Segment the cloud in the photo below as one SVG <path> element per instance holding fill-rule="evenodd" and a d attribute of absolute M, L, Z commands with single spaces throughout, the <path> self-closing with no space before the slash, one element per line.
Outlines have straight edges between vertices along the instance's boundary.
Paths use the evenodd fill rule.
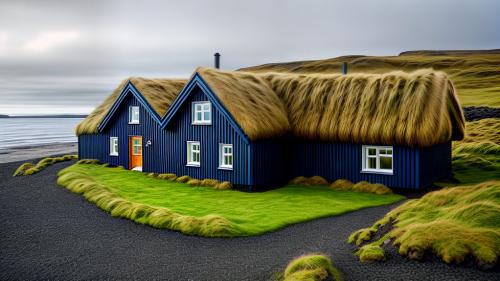
<path fill-rule="evenodd" d="M 24 50 L 37 53 L 46 52 L 54 49 L 60 47 L 67 45 L 76 41 L 80 36 L 79 32 L 75 31 L 50 31 L 39 33 L 33 38 L 26 43 L 23 47 Z"/>

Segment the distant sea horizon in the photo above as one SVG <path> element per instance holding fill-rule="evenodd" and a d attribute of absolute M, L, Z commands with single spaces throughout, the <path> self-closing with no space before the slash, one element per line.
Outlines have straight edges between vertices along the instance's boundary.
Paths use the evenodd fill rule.
<path fill-rule="evenodd" d="M 0 118 L 0 150 L 22 147 L 29 147 L 61 143 L 73 143 L 77 142 L 77 138 L 75 134 L 75 126 L 84 119 L 80 117 L 48 116 L 39 116 L 26 116 L 8 117 Z"/>

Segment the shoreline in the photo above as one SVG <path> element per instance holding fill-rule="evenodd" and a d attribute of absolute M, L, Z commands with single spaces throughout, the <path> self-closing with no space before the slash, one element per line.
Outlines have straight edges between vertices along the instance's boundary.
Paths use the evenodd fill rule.
<path fill-rule="evenodd" d="M 55 155 L 68 154 L 73 154 L 77 153 L 78 149 L 78 142 L 68 142 L 66 143 L 57 143 L 34 145 L 27 145 L 0 149 L 0 163 L 6 163 L 29 160 L 41 158 Z"/>

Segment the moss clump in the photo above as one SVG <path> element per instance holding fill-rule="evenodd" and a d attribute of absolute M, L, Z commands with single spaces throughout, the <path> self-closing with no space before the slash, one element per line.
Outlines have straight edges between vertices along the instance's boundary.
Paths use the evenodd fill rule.
<path fill-rule="evenodd" d="M 215 189 L 223 190 L 227 190 L 232 189 L 233 186 L 232 186 L 231 182 L 227 181 L 223 181 L 225 182 L 219 182 L 215 187 Z"/>
<path fill-rule="evenodd" d="M 13 175 L 14 177 L 16 176 L 20 176 L 24 175 L 25 171 L 33 167 L 33 164 L 28 162 L 24 163 L 17 168 Z"/>
<path fill-rule="evenodd" d="M 72 160 L 77 159 L 77 155 L 63 155 L 65 156 L 55 157 L 48 157 L 38 161 L 36 165 L 34 165 L 31 163 L 27 162 L 18 167 L 14 173 L 13 176 L 22 176 L 22 175 L 26 176 L 34 174 L 39 172 L 49 166 L 56 163 Z"/>
<path fill-rule="evenodd" d="M 199 186 L 201 185 L 201 181 L 197 179 L 189 179 L 191 180 L 187 181 L 187 184 L 193 186 Z"/>
<path fill-rule="evenodd" d="M 330 185 L 331 188 L 341 190 L 361 192 L 367 192 L 381 195 L 386 194 L 392 194 L 392 190 L 386 186 L 382 184 L 373 184 L 365 181 L 361 181 L 355 184 L 354 184 L 348 180 L 342 179 L 338 179 Z"/>
<path fill-rule="evenodd" d="M 380 246 L 376 245 L 366 245 L 362 247 L 361 247 L 356 254 L 358 255 L 361 262 L 372 262 L 381 261 L 385 260 L 385 256 L 384 251 Z"/>
<path fill-rule="evenodd" d="M 175 178 L 175 182 L 182 183 L 186 183 L 190 180 L 192 179 L 192 178 L 186 175 L 182 176 L 181 176 L 176 179 Z"/>
<path fill-rule="evenodd" d="M 308 178 L 303 176 L 300 176 L 293 179 L 288 183 L 296 185 L 313 186 L 324 186 L 328 185 L 328 181 L 322 177 L 320 176 L 313 176 Z"/>
<path fill-rule="evenodd" d="M 78 161 L 77 164 L 100 164 L 100 161 L 97 159 L 82 159 Z"/>
<path fill-rule="evenodd" d="M 447 188 L 427 194 L 419 199 L 410 200 L 389 213 L 370 228 L 362 229 L 351 234 L 348 241 L 357 245 L 362 245 L 371 239 L 384 226 L 392 222 L 394 223 L 389 232 L 384 235 L 384 239 L 391 239 L 394 245 L 399 246 L 399 253 L 412 259 L 421 259 L 427 251 L 435 254 L 447 263 L 462 263 L 468 255 L 473 257 L 478 264 L 488 267 L 498 264 L 498 258 L 500 251 L 500 203 L 500 181 L 490 181 L 475 185 Z M 373 246 L 380 246 L 380 240 L 367 244 Z"/>
<path fill-rule="evenodd" d="M 157 177 L 161 179 L 164 179 L 168 180 L 173 181 L 177 179 L 177 176 L 175 174 L 171 173 L 166 173 L 164 174 L 158 174 Z"/>
<path fill-rule="evenodd" d="M 306 280 L 310 281 L 331 280 L 338 281 L 342 280 L 341 276 L 339 272 L 332 264 L 331 260 L 327 256 L 319 254 L 307 254 L 309 255 L 304 255 L 293 260 L 288 264 L 284 272 L 282 280 L 287 281 L 293 281 L 291 280 L 300 281 Z"/>

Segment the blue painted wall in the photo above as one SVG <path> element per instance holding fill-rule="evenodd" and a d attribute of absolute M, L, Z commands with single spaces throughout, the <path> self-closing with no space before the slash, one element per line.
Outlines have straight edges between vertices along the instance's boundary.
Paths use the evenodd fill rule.
<path fill-rule="evenodd" d="M 398 146 L 393 146 L 393 175 L 371 174 L 361 172 L 362 162 L 362 144 L 337 143 L 303 140 L 297 140 L 292 137 L 284 137 L 279 139 L 258 141 L 247 144 L 225 115 L 212 105 L 212 125 L 191 125 L 191 103 L 195 101 L 205 101 L 209 99 L 200 87 L 194 86 L 191 93 L 164 129 L 160 125 L 139 101 L 131 93 L 126 97 L 101 133 L 97 134 L 79 136 L 79 158 L 98 159 L 102 162 L 114 165 L 121 165 L 128 168 L 129 158 L 128 138 L 135 135 L 143 137 L 143 172 L 172 173 L 179 175 L 188 175 L 194 178 L 213 178 L 223 181 L 229 181 L 236 185 L 260 187 L 277 187 L 297 176 L 309 176 L 320 175 L 331 181 L 341 177 L 356 182 L 364 180 L 374 183 L 382 183 L 391 187 L 416 188 L 424 187 L 441 178 L 451 174 L 451 142 L 429 148 L 413 148 Z M 233 144 L 233 170 L 218 170 L 219 143 Z M 201 141 L 201 167 L 187 167 L 187 141 Z M 128 125 L 128 106 L 140 106 L 140 125 Z M 109 137 L 119 137 L 119 156 L 109 156 Z M 147 140 L 151 140 L 152 145 L 146 147 Z"/>

